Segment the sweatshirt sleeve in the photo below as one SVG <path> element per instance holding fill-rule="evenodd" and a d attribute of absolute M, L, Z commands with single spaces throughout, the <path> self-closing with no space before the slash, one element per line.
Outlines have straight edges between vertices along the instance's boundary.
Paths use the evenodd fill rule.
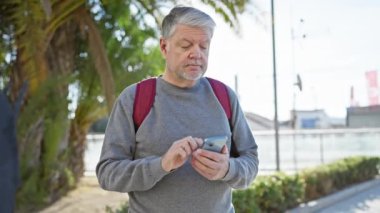
<path fill-rule="evenodd" d="M 135 130 L 132 116 L 134 95 L 135 93 L 135 85 L 133 85 L 124 90 L 118 98 L 113 108 L 106 130 L 102 149 L 99 162 L 96 167 L 96 173 L 100 186 L 106 190 L 122 192 L 139 191 L 143 191 L 148 190 L 152 187 L 168 173 L 162 169 L 160 156 L 153 156 L 141 159 L 133 159 L 133 156 L 135 148 Z"/>
<path fill-rule="evenodd" d="M 232 112 L 231 129 L 232 127 L 232 140 L 235 144 L 238 152 L 240 156 L 236 158 L 230 158 L 229 163 L 229 170 L 225 177 L 222 180 L 227 182 L 232 188 L 239 189 L 247 188 L 250 185 L 257 175 L 259 162 L 258 157 L 258 153 L 257 151 L 258 147 L 253 136 L 246 119 L 234 92 L 228 87 L 230 99 Z"/>

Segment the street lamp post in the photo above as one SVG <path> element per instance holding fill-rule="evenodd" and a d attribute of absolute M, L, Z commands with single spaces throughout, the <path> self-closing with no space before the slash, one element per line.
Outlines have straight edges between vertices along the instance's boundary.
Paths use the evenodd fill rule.
<path fill-rule="evenodd" d="M 275 113 L 274 118 L 275 138 L 276 158 L 276 170 L 280 172 L 280 162 L 279 143 L 279 128 L 278 123 L 277 96 L 277 86 L 276 67 L 276 60 L 275 41 L 275 28 L 274 9 L 274 0 L 271 0 L 271 11 L 272 31 L 272 44 L 273 64 L 273 75 L 274 95 L 274 109 Z"/>

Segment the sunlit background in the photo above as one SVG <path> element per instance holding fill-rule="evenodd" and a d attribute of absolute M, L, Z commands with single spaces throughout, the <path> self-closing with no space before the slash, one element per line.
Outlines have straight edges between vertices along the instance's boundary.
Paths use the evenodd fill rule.
<path fill-rule="evenodd" d="M 345 118 L 346 114 L 346 108 L 352 105 L 359 106 L 369 106 L 369 85 L 365 73 L 380 70 L 380 25 L 376 24 L 380 17 L 380 2 L 375 0 L 356 1 L 352 0 L 284 0 L 276 2 L 275 13 L 276 50 L 279 106 L 279 120 L 290 119 L 292 109 L 305 110 L 323 109 L 329 116 Z M 212 16 L 217 20 L 218 26 L 214 35 L 210 57 L 210 66 L 207 74 L 221 79 L 234 88 L 235 84 L 234 75 L 238 76 L 238 90 L 243 108 L 247 111 L 253 112 L 273 119 L 273 84 L 272 47 L 270 17 L 270 1 L 259 0 L 256 5 L 260 8 L 251 8 L 252 14 L 248 13 L 242 16 L 239 36 L 234 33 L 217 15 Z M 303 88 L 301 92 L 294 84 L 297 80 L 298 73 L 302 81 Z M 259 13 L 262 17 L 256 18 L 253 14 Z M 206 11 L 213 14 L 211 10 L 203 6 Z M 353 100 L 351 100 L 351 91 L 353 91 Z"/>

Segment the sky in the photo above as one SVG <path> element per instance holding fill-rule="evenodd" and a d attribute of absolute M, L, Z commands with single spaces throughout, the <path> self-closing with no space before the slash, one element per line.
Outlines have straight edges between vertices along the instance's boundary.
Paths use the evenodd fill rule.
<path fill-rule="evenodd" d="M 368 99 L 365 72 L 377 69 L 380 76 L 380 1 L 376 0 L 275 0 L 276 57 L 278 110 L 279 120 L 288 120 L 292 109 L 305 110 L 324 109 L 329 116 L 344 118 L 346 114 L 346 108 L 350 106 L 350 88 L 354 87 L 355 99 L 360 106 L 368 106 Z M 238 92 L 241 105 L 244 111 L 253 112 L 271 119 L 274 119 L 273 68 L 270 4 L 270 0 L 254 0 L 258 8 L 249 7 L 248 12 L 240 16 L 240 34 L 236 33 L 224 23 L 220 16 L 214 13 L 210 7 L 194 3 L 193 5 L 206 12 L 216 21 L 217 25 L 211 45 L 208 70 L 206 75 L 221 80 L 231 87 L 235 89 L 235 75 L 238 80 Z M 300 91 L 295 85 L 297 73 L 301 78 L 304 90 Z M 251 13 L 260 14 L 259 19 Z"/>

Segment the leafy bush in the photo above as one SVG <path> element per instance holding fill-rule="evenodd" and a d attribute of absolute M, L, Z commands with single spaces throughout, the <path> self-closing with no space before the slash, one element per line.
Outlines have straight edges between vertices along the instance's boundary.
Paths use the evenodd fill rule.
<path fill-rule="evenodd" d="M 106 205 L 105 212 L 108 213 L 128 213 L 128 202 L 125 202 L 125 203 L 121 205 L 118 209 L 112 209 L 111 207 L 107 206 Z"/>
<path fill-rule="evenodd" d="M 305 184 L 304 179 L 302 179 L 297 173 L 296 175 L 292 175 L 288 176 L 283 174 L 282 189 L 285 200 L 285 204 L 284 208 L 287 209 L 291 208 L 296 206 L 304 200 L 305 193 L 304 192 Z"/>
<path fill-rule="evenodd" d="M 281 179 L 278 175 L 275 175 L 271 176 L 266 176 L 268 177 L 258 179 L 253 186 L 253 190 L 256 195 L 256 201 L 261 209 L 266 211 L 262 211 L 264 212 L 273 212 L 279 209 L 281 209 L 285 202 L 285 199 L 283 194 L 282 187 Z"/>
<path fill-rule="evenodd" d="M 300 172 L 301 177 L 305 180 L 305 201 L 313 200 L 342 189 L 353 184 L 365 181 L 373 178 L 380 173 L 379 172 L 380 158 L 378 157 L 352 157 L 339 160 L 329 164 L 319 166 L 311 169 L 307 169 Z"/>
<path fill-rule="evenodd" d="M 304 183 L 302 179 L 297 175 L 286 175 L 283 173 L 277 173 L 270 176 L 262 176 L 258 177 L 251 187 L 245 190 L 235 190 L 233 193 L 233 203 L 235 207 L 236 212 L 240 212 L 244 213 L 249 212 L 282 212 L 289 208 L 293 207 L 299 203 L 303 200 L 304 192 Z"/>
<path fill-rule="evenodd" d="M 332 177 L 330 173 L 331 172 L 328 166 L 323 165 L 312 169 L 307 169 L 301 172 L 302 179 L 305 181 L 305 201 L 307 201 L 315 199 L 325 195 L 331 192 L 332 192 L 333 182 Z"/>
<path fill-rule="evenodd" d="M 328 164 L 308 169 L 303 170 L 296 174 L 292 175 L 287 175 L 283 173 L 278 173 L 268 176 L 259 176 L 251 186 L 245 190 L 235 190 L 233 193 L 233 203 L 237 213 L 256 212 L 284 212 L 288 209 L 295 207 L 300 203 L 316 199 L 356 183 L 362 182 L 373 178 L 379 174 L 380 166 L 380 157 L 350 157 Z"/>
<path fill-rule="evenodd" d="M 252 187 L 244 190 L 234 190 L 233 193 L 233 202 L 235 209 L 236 212 L 245 213 L 250 213 L 252 212 L 259 213 L 260 211 L 258 204 L 256 202 L 254 190 Z"/>

